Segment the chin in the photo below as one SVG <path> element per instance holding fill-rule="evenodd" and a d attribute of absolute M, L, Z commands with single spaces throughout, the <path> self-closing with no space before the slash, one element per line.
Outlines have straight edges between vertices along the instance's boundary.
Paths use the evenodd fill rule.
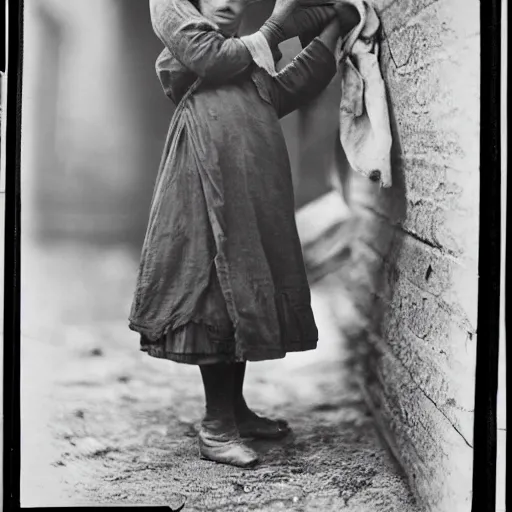
<path fill-rule="evenodd" d="M 232 37 L 236 36 L 238 30 L 238 26 L 236 29 L 230 28 L 225 28 L 221 26 L 223 25 L 218 25 L 219 27 L 219 29 L 222 35 L 226 37 Z"/>
<path fill-rule="evenodd" d="M 230 21 L 232 20 L 227 20 L 223 17 L 219 18 L 214 17 L 215 24 L 219 27 L 219 31 L 226 37 L 232 37 L 236 35 L 239 29 L 239 24 L 236 20 Z"/>

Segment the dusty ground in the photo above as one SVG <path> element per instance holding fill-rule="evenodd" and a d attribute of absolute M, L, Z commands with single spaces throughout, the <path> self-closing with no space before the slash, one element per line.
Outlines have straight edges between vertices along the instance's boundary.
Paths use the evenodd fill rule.
<path fill-rule="evenodd" d="M 198 369 L 150 358 L 138 350 L 138 337 L 127 329 L 126 321 L 137 263 L 123 249 L 95 251 L 87 248 L 62 247 L 41 251 L 24 245 L 22 270 L 22 506 L 89 505 L 167 505 L 174 509 L 192 510 L 323 511 L 378 512 L 418 511 L 408 490 L 380 441 L 356 387 L 351 381 L 351 363 L 339 333 L 332 325 L 328 297 L 320 284 L 313 291 L 314 308 L 321 334 L 319 350 L 289 356 L 283 360 L 249 364 L 245 394 L 250 405 L 265 414 L 287 417 L 295 434 L 282 442 L 254 442 L 254 446 L 262 455 L 262 463 L 254 470 L 244 471 L 198 459 L 195 434 L 204 407 Z M 350 317 L 349 303 L 344 316 Z"/>

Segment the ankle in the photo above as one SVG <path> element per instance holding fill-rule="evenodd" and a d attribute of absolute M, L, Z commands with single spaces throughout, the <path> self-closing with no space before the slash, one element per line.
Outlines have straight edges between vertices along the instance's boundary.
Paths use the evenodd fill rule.
<path fill-rule="evenodd" d="M 255 412 L 251 410 L 244 400 L 243 402 L 234 406 L 234 412 L 236 421 L 239 422 L 250 420 L 254 419 L 257 416 Z"/>
<path fill-rule="evenodd" d="M 215 411 L 207 410 L 203 418 L 202 423 L 210 428 L 215 428 L 217 427 L 221 429 L 229 428 L 235 425 L 235 416 L 233 412 L 219 411 Z"/>

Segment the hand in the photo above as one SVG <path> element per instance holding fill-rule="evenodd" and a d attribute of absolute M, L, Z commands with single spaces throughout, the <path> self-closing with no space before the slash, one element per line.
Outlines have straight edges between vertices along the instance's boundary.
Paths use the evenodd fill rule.
<path fill-rule="evenodd" d="M 271 17 L 275 19 L 279 23 L 284 22 L 293 12 L 299 4 L 299 0 L 276 0 L 273 11 Z"/>
<path fill-rule="evenodd" d="M 360 21 L 360 16 L 358 11 L 353 4 L 344 0 L 336 0 L 332 5 L 335 10 L 337 14 L 338 19 L 341 33 L 339 34 L 343 37 L 351 31 Z"/>

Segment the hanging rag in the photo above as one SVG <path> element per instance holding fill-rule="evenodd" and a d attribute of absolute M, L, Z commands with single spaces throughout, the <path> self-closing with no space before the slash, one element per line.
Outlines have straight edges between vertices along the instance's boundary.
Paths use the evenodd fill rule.
<path fill-rule="evenodd" d="M 377 37 L 380 22 L 373 6 L 367 0 L 348 0 L 359 11 L 360 22 L 338 45 L 337 60 L 341 73 L 340 134 L 340 141 L 349 163 L 354 170 L 374 181 L 379 181 L 381 186 L 386 188 L 392 185 L 391 162 L 391 151 L 392 139 L 385 86 L 379 66 L 379 44 Z"/>

